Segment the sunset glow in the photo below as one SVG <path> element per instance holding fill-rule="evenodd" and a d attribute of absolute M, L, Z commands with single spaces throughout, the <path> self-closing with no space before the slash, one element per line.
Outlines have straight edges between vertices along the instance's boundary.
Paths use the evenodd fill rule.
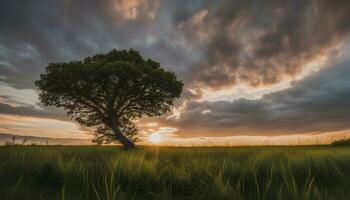
<path fill-rule="evenodd" d="M 151 143 L 158 144 L 162 142 L 162 136 L 158 133 L 154 133 L 149 136 L 149 140 Z"/>
<path fill-rule="evenodd" d="M 308 199 L 350 200 L 350 0 L 196 0 L 188 1 L 166 0 L 0 0 L 0 200 L 29 199 L 184 199 L 188 200 L 243 199 L 293 200 Z"/>
<path fill-rule="evenodd" d="M 40 88 L 34 84 L 50 63 L 68 63 L 72 61 L 81 61 L 89 56 L 104 54 L 112 50 L 135 49 L 145 60 L 150 59 L 158 63 L 160 67 L 175 74 L 177 79 L 183 83 L 183 88 L 174 102 L 168 103 L 169 109 L 158 115 L 137 114 L 130 117 L 141 144 L 180 145 L 217 145 L 264 144 L 265 139 L 274 144 L 308 144 L 311 137 L 314 143 L 330 143 L 333 139 L 349 137 L 350 101 L 350 26 L 349 21 L 350 7 L 348 2 L 342 1 L 337 4 L 321 0 L 312 1 L 261 2 L 211 1 L 187 2 L 151 0 L 110 0 L 106 1 L 90 1 L 83 6 L 79 1 L 49 1 L 43 5 L 39 3 L 27 4 L 16 2 L 0 3 L 0 19 L 1 27 L 7 27 L 0 32 L 0 133 L 55 138 L 78 138 L 91 141 L 98 125 L 90 122 L 91 128 L 80 124 L 67 116 L 67 110 L 53 106 L 46 106 L 39 98 Z M 122 95 L 116 95 L 115 99 L 123 99 Z M 48 7 L 53 8 L 52 13 L 46 11 Z M 87 91 L 92 93 L 97 87 Z M 144 108 L 154 104 L 145 104 Z"/>

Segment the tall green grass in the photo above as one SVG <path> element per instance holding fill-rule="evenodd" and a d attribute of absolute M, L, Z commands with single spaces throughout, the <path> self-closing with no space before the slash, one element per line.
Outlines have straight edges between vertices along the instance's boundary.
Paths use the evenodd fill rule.
<path fill-rule="evenodd" d="M 350 147 L 315 146 L 311 147 L 237 147 L 233 148 L 221 147 L 195 148 L 147 147 L 141 147 L 133 151 L 125 151 L 114 146 L 104 147 L 93 146 L 75 147 L 53 146 L 49 147 L 39 146 L 7 146 L 0 148 L 0 199 L 96 199 L 100 200 L 123 199 L 266 199 L 350 199 Z"/>

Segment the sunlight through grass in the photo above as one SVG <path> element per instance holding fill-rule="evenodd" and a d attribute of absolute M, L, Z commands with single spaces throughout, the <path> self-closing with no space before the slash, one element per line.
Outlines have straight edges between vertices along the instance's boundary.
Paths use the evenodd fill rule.
<path fill-rule="evenodd" d="M 41 147 L 19 146 L 17 147 L 0 147 L 0 193 L 3 199 L 105 199 L 218 199 L 289 199 L 345 199 L 349 198 L 350 162 L 350 147 L 343 147 L 318 146 L 312 147 L 278 147 L 196 148 L 142 147 L 133 151 L 125 151 L 116 147 Z"/>

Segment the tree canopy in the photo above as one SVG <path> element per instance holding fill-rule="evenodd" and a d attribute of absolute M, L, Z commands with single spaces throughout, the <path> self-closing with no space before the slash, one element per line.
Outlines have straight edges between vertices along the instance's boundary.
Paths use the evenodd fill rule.
<path fill-rule="evenodd" d="M 143 59 L 141 55 L 136 51 L 131 49 L 129 50 L 113 50 L 105 54 L 98 54 L 80 61 L 54 63 L 50 63 L 46 68 L 45 73 L 40 75 L 40 80 L 35 82 L 41 91 L 39 98 L 45 106 L 51 106 L 62 107 L 67 110 L 67 114 L 81 124 L 90 127 L 96 127 L 96 137 L 94 141 L 100 143 L 109 143 L 117 140 L 127 148 L 135 147 L 133 141 L 138 132 L 137 128 L 133 121 L 144 116 L 159 116 L 170 110 L 175 100 L 179 98 L 181 94 L 183 86 L 182 82 L 177 80 L 176 74 L 172 72 L 164 70 L 158 63 L 150 59 Z"/>

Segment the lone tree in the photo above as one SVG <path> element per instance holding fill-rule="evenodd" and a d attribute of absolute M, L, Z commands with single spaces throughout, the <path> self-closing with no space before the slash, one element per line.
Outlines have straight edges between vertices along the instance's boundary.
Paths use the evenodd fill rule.
<path fill-rule="evenodd" d="M 177 80 L 175 73 L 164 70 L 159 63 L 149 59 L 144 60 L 136 50 L 113 50 L 106 54 L 100 54 L 85 58 L 83 61 L 77 61 L 65 63 L 50 63 L 46 68 L 45 72 L 35 84 L 41 91 L 39 98 L 45 106 L 51 106 L 62 107 L 67 110 L 67 114 L 81 124 L 90 127 L 96 127 L 95 142 L 102 143 L 107 143 L 118 141 L 126 148 L 131 148 L 135 147 L 134 142 L 138 131 L 133 121 L 144 116 L 159 116 L 170 110 L 175 100 L 180 97 L 183 86 L 183 82 Z"/>

